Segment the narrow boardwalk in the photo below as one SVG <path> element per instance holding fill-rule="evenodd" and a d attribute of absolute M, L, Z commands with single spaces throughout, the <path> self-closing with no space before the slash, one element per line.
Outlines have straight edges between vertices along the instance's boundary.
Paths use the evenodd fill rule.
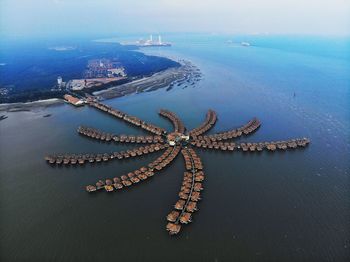
<path fill-rule="evenodd" d="M 91 101 L 90 103 L 89 101 L 89 105 L 109 114 L 125 121 L 152 133 L 159 135 L 166 133 L 165 129 L 156 126 L 150 123 L 148 123 L 134 116 L 129 115 L 119 110 L 115 109 L 112 108 L 104 104 L 95 101 Z"/>
<path fill-rule="evenodd" d="M 169 147 L 162 155 L 152 162 L 147 165 L 119 177 L 115 177 L 112 179 L 100 180 L 95 183 L 95 185 L 89 185 L 85 187 L 88 192 L 94 192 L 101 189 L 105 189 L 107 192 L 111 192 L 115 190 L 119 190 L 129 186 L 137 184 L 142 181 L 146 180 L 154 175 L 156 171 L 160 171 L 172 162 L 180 151 L 180 147 Z"/>
<path fill-rule="evenodd" d="M 199 140 L 210 140 L 214 142 L 217 141 L 225 140 L 239 137 L 243 135 L 248 135 L 255 131 L 259 128 L 261 124 L 259 120 L 256 118 L 254 118 L 241 127 L 228 131 L 214 134 L 206 136 L 200 136 L 196 138 Z"/>
<path fill-rule="evenodd" d="M 170 111 L 163 109 L 161 109 L 159 113 L 160 115 L 169 119 L 170 119 L 173 124 L 174 128 L 174 132 L 183 134 L 185 132 L 185 128 L 183 123 L 182 122 L 176 114 Z"/>
<path fill-rule="evenodd" d="M 167 231 L 172 235 L 180 233 L 181 228 L 181 224 L 187 224 L 192 222 L 192 214 L 198 210 L 197 203 L 200 199 L 200 193 L 203 189 L 202 182 L 204 179 L 204 174 L 202 170 L 203 168 L 200 158 L 196 154 L 193 149 L 184 148 L 181 152 L 184 158 L 187 171 L 184 173 L 184 177 L 183 181 L 179 195 L 180 199 L 176 203 L 174 206 L 175 210 L 171 211 L 167 216 L 168 223 L 166 227 Z"/>
<path fill-rule="evenodd" d="M 265 150 L 271 151 L 280 150 L 295 149 L 298 147 L 305 147 L 310 143 L 309 139 L 305 138 L 301 138 L 297 139 L 294 139 L 282 141 L 261 142 L 249 143 L 240 143 L 240 144 L 225 142 L 211 142 L 213 141 L 208 139 L 204 140 L 195 140 L 191 142 L 192 145 L 201 148 L 208 149 L 214 149 L 218 150 L 227 151 L 241 150 L 244 152 L 259 152 Z"/>
<path fill-rule="evenodd" d="M 254 118 L 241 127 L 224 132 L 208 135 L 204 135 L 216 124 L 217 116 L 213 110 L 208 110 L 205 121 L 199 126 L 190 131 L 185 133 L 186 129 L 183 123 L 175 113 L 164 109 L 160 110 L 159 114 L 172 122 L 175 130 L 168 132 L 164 129 L 101 103 L 89 98 L 88 102 L 90 106 L 151 133 L 152 135 L 138 136 L 109 133 L 90 127 L 80 126 L 77 130 L 81 136 L 101 142 L 110 143 L 128 143 L 143 144 L 137 148 L 116 152 L 105 153 L 53 154 L 45 156 L 45 160 L 52 166 L 59 165 L 83 165 L 87 163 L 98 163 L 107 162 L 114 159 L 127 159 L 152 153 L 162 151 L 161 155 L 146 165 L 125 174 L 101 180 L 86 186 L 85 190 L 92 193 L 97 191 L 101 192 L 105 191 L 109 192 L 118 191 L 147 180 L 172 163 L 181 151 L 185 162 L 185 170 L 177 202 L 175 203 L 174 208 L 167 216 L 168 221 L 166 228 L 170 235 L 175 235 L 179 233 L 183 225 L 191 222 L 193 215 L 198 209 L 198 202 L 201 198 L 201 193 L 204 179 L 203 164 L 193 148 L 227 151 L 259 152 L 265 150 L 273 152 L 307 147 L 311 141 L 307 138 L 303 138 L 266 142 L 247 142 L 235 143 L 229 140 L 245 135 L 249 135 L 258 129 L 261 124 L 258 119 Z"/>
<path fill-rule="evenodd" d="M 161 144 L 157 143 L 158 144 L 154 144 L 143 146 L 129 150 L 109 153 L 102 153 L 72 154 L 67 154 L 49 155 L 45 157 L 46 161 L 51 164 L 55 164 L 74 165 L 78 164 L 82 165 L 88 163 L 97 163 L 106 162 L 114 159 L 115 160 L 127 159 L 130 158 L 144 155 L 162 150 L 168 147 L 168 145 Z"/>
<path fill-rule="evenodd" d="M 163 143 L 164 139 L 159 135 L 153 136 L 149 135 L 149 136 L 124 135 L 123 134 L 119 135 L 102 131 L 94 128 L 81 126 L 79 127 L 78 127 L 77 131 L 80 135 L 84 136 L 104 142 L 108 142 L 125 143 Z"/>
<path fill-rule="evenodd" d="M 217 118 L 216 112 L 212 110 L 208 110 L 205 121 L 198 127 L 190 131 L 189 134 L 193 139 L 197 139 L 197 137 L 208 131 L 215 125 Z"/>

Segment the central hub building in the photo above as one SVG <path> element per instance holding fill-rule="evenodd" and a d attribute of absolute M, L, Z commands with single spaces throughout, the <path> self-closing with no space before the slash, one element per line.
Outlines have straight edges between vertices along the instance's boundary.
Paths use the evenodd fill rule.
<path fill-rule="evenodd" d="M 168 143 L 170 146 L 174 146 L 183 142 L 187 142 L 189 140 L 189 136 L 178 132 L 174 132 L 169 134 L 168 133 L 167 138 Z"/>

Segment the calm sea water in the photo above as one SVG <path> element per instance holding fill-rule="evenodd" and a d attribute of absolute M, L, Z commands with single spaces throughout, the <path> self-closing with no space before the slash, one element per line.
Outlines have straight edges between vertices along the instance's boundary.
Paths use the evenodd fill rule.
<path fill-rule="evenodd" d="M 171 124 L 156 114 L 161 107 L 177 112 L 189 130 L 203 121 L 207 109 L 212 107 L 218 114 L 219 119 L 212 133 L 241 125 L 256 115 L 263 123 L 258 132 L 240 140 L 249 141 L 279 140 L 295 137 L 309 137 L 313 143 L 304 150 L 270 153 L 244 154 L 240 152 L 231 153 L 197 150 L 203 161 L 207 177 L 199 212 L 194 215 L 193 224 L 184 227 L 180 235 L 170 238 L 165 229 L 167 215 L 176 201 L 184 169 L 182 157 L 178 157 L 172 165 L 159 173 L 151 180 L 124 191 L 109 194 L 105 193 L 87 194 L 84 190 L 85 185 L 136 169 L 156 158 L 158 153 L 136 159 L 79 167 L 49 167 L 42 158 L 46 153 L 73 152 L 106 152 L 125 149 L 133 146 L 105 144 L 79 137 L 75 129 L 80 125 L 86 125 L 117 133 L 140 134 L 144 132 L 90 108 L 74 108 L 68 105 L 54 106 L 29 112 L 6 113 L 10 117 L 0 122 L 0 141 L 1 261 L 347 261 L 350 256 L 350 210 L 349 153 L 350 149 L 349 128 L 349 87 L 350 79 L 349 40 L 330 38 L 256 37 L 198 36 L 170 36 L 174 46 L 166 49 L 147 49 L 146 53 L 190 60 L 201 69 L 204 78 L 194 87 L 179 86 L 168 92 L 164 90 L 110 100 L 106 103 L 171 130 Z M 249 41 L 253 46 L 247 47 L 225 42 L 230 39 L 234 42 Z M 53 116 L 44 119 L 45 113 Z"/>

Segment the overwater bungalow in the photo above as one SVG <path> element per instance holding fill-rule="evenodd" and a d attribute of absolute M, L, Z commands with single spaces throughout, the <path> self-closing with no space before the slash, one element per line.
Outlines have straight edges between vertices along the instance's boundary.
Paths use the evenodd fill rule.
<path fill-rule="evenodd" d="M 182 193 L 184 192 L 179 192 L 178 196 L 182 199 L 187 200 L 188 198 L 188 194 Z"/>
<path fill-rule="evenodd" d="M 195 192 L 196 191 L 202 191 L 203 190 L 202 183 L 196 182 L 198 183 L 195 183 L 193 188 Z"/>
<path fill-rule="evenodd" d="M 104 185 L 104 183 L 100 181 L 98 181 L 97 183 L 96 181 L 96 185 L 97 189 L 101 189 Z"/>
<path fill-rule="evenodd" d="M 190 188 L 185 188 L 187 187 L 183 188 L 180 192 L 187 194 L 191 193 L 190 192 Z"/>
<path fill-rule="evenodd" d="M 181 199 L 177 201 L 174 207 L 176 208 L 174 209 L 181 210 L 182 210 L 186 202 L 186 201 Z"/>
<path fill-rule="evenodd" d="M 204 176 L 202 175 L 196 175 L 195 177 L 195 181 L 198 182 L 202 182 L 204 180 Z"/>
<path fill-rule="evenodd" d="M 135 184 L 135 183 L 139 183 L 140 181 L 141 180 L 137 177 L 133 177 L 129 179 L 131 180 L 130 181 Z"/>
<path fill-rule="evenodd" d="M 132 184 L 133 183 L 129 180 L 123 180 L 122 183 L 124 186 L 131 186 Z"/>
<path fill-rule="evenodd" d="M 266 147 L 267 149 L 271 151 L 275 151 L 276 149 L 276 145 L 272 143 L 269 143 Z"/>
<path fill-rule="evenodd" d="M 97 162 L 101 162 L 102 158 L 103 157 L 99 154 L 98 153 L 95 157 L 95 161 Z"/>
<path fill-rule="evenodd" d="M 118 190 L 122 189 L 123 187 L 124 186 L 120 183 L 114 183 L 113 186 Z"/>
<path fill-rule="evenodd" d="M 102 160 L 105 162 L 109 160 L 109 156 L 106 152 L 104 155 L 103 153 Z"/>
<path fill-rule="evenodd" d="M 152 177 L 154 174 L 154 172 L 153 171 L 149 171 L 145 173 L 148 177 Z"/>
<path fill-rule="evenodd" d="M 197 201 L 196 202 L 200 200 L 201 199 L 200 196 L 200 192 L 192 192 L 191 196 L 191 200 L 193 201 Z"/>
<path fill-rule="evenodd" d="M 177 234 L 179 233 L 181 229 L 181 225 L 179 224 L 172 223 L 168 223 L 166 227 L 167 231 L 169 231 L 169 234 L 172 235 Z"/>
<path fill-rule="evenodd" d="M 194 212 L 197 211 L 197 203 L 195 202 L 190 201 L 187 205 L 186 207 L 186 211 L 190 212 Z"/>
<path fill-rule="evenodd" d="M 192 216 L 191 213 L 185 212 L 181 215 L 180 220 L 180 222 L 184 224 L 188 224 L 188 223 L 192 222 L 191 217 Z"/>
<path fill-rule="evenodd" d="M 105 185 L 105 187 L 104 187 L 107 192 L 111 192 L 115 190 L 114 189 L 112 185 Z"/>
<path fill-rule="evenodd" d="M 92 185 L 88 185 L 87 187 L 86 185 L 86 191 L 89 192 L 93 192 L 97 190 L 97 188 L 96 187 Z"/>
<path fill-rule="evenodd" d="M 176 211 L 171 211 L 167 216 L 167 220 L 170 222 L 175 222 L 179 216 L 180 214 L 180 212 Z"/>
<path fill-rule="evenodd" d="M 113 180 L 115 183 L 118 183 L 122 180 L 118 177 L 114 177 Z"/>

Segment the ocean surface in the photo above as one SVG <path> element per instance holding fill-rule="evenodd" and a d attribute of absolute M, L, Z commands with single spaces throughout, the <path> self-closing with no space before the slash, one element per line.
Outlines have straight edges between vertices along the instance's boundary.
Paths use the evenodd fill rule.
<path fill-rule="evenodd" d="M 165 229 L 166 217 L 177 200 L 184 170 L 184 162 L 180 154 L 170 166 L 158 173 L 150 180 L 126 190 L 112 193 L 100 192 L 93 194 L 86 193 L 84 187 L 99 180 L 121 175 L 145 165 L 162 153 L 157 153 L 135 159 L 112 161 L 108 163 L 73 167 L 50 167 L 42 158 L 49 153 L 109 152 L 135 147 L 131 145 L 120 145 L 101 143 L 79 136 L 76 130 L 79 125 L 92 126 L 109 132 L 129 134 L 146 134 L 145 132 L 91 108 L 75 108 L 67 104 L 35 109 L 31 111 L 6 113 L 8 118 L 0 122 L 0 198 L 1 214 L 0 255 L 1 261 L 248 261 L 349 261 L 350 255 L 350 140 L 349 136 L 350 118 L 349 94 L 350 90 L 350 40 L 342 38 L 275 36 L 244 36 L 194 35 L 171 35 L 165 39 L 173 43 L 173 47 L 142 49 L 145 53 L 190 61 L 202 70 L 203 79 L 195 85 L 176 86 L 170 91 L 161 90 L 109 100 L 105 103 L 170 130 L 173 125 L 158 115 L 159 108 L 167 108 L 180 116 L 189 130 L 201 124 L 209 107 L 218 113 L 218 121 L 211 133 L 237 127 L 257 116 L 263 124 L 258 131 L 238 141 L 265 141 L 304 137 L 312 139 L 308 148 L 292 151 L 269 153 L 222 152 L 197 149 L 204 165 L 206 178 L 198 212 L 194 214 L 193 223 L 184 227 L 178 236 L 170 237 Z M 252 43 L 249 47 L 240 46 L 241 41 Z"/>

